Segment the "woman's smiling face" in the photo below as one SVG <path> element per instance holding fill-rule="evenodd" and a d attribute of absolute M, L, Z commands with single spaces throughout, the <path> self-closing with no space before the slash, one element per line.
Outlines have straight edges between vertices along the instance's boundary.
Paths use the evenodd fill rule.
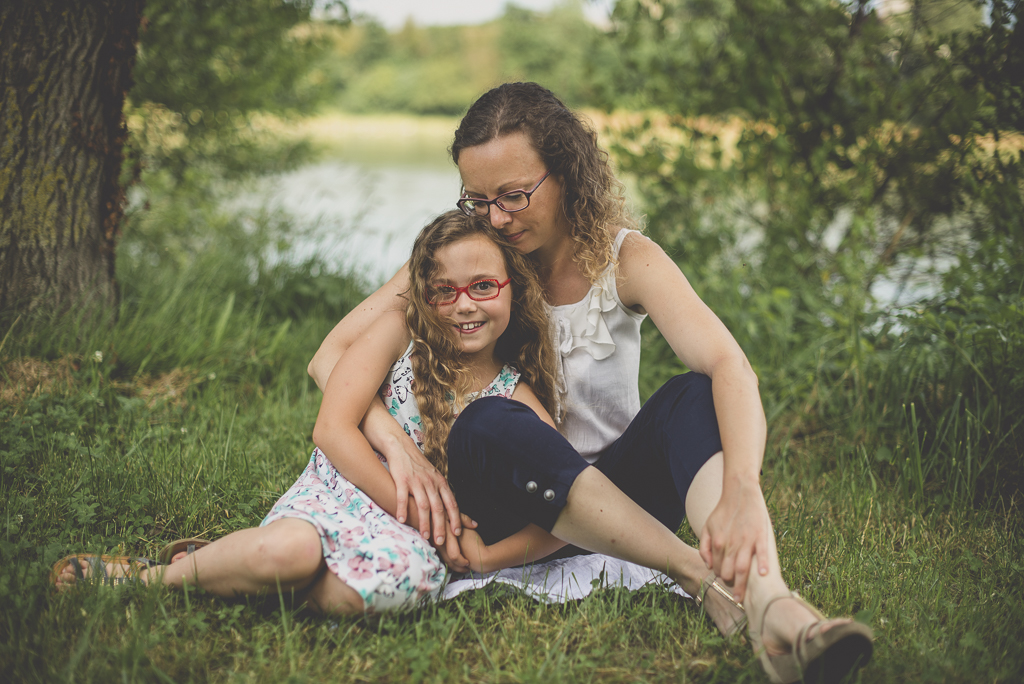
<path fill-rule="evenodd" d="M 529 191 L 549 171 L 525 133 L 518 132 L 497 138 L 480 145 L 463 149 L 460 153 L 458 165 L 464 189 L 464 196 L 490 200 L 504 193 L 514 190 Z M 505 235 L 521 251 L 527 254 L 552 245 L 558 238 L 568 236 L 568 226 L 561 206 L 563 189 L 559 178 L 551 174 L 534 192 L 527 208 L 516 212 L 506 212 L 494 205 L 490 206 L 489 220 L 493 226 Z"/>
<path fill-rule="evenodd" d="M 510 321 L 512 300 L 512 285 L 500 287 L 497 298 L 480 301 L 474 300 L 461 291 L 454 302 L 436 306 L 442 318 L 450 322 L 453 332 L 464 354 L 472 356 L 482 355 L 486 360 L 492 357 L 498 339 L 505 331 Z M 508 279 L 504 260 L 498 247 L 487 237 L 481 235 L 462 239 L 437 250 L 433 256 L 439 268 L 430 285 L 445 285 L 463 288 L 478 281 L 492 279 L 503 285 Z"/>

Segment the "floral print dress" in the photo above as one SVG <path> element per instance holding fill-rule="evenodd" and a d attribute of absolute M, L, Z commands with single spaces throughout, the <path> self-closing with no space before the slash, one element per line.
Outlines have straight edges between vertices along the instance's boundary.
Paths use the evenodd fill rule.
<path fill-rule="evenodd" d="M 323 553 L 328 569 L 361 595 L 367 613 L 413 608 L 438 596 L 445 580 L 445 567 L 432 546 L 413 528 L 399 522 L 338 472 L 324 453 L 315 448 L 305 470 L 291 487 L 277 502 L 262 522 L 261 527 L 283 518 L 304 519 L 318 529 L 321 538 Z M 393 365 L 381 389 L 380 395 L 389 411 L 422 450 L 424 441 L 418 409 L 412 390 L 411 343 L 403 356 Z M 506 364 L 492 383 L 470 399 L 491 396 L 511 397 L 519 377 L 518 371 Z M 386 467 L 386 458 L 377 454 Z"/>

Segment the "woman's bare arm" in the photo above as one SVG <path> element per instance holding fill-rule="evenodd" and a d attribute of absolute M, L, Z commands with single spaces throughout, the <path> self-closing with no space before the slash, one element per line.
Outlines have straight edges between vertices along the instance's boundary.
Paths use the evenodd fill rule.
<path fill-rule="evenodd" d="M 756 554 L 761 575 L 767 572 L 768 538 L 771 529 L 759 484 L 759 474 L 766 443 L 766 422 L 759 394 L 757 378 L 743 352 L 726 327 L 698 296 L 677 266 L 657 244 L 642 236 L 629 235 L 624 242 L 620 254 L 619 295 L 625 305 L 645 310 L 683 363 L 690 369 L 711 377 L 715 409 L 719 425 L 724 457 L 723 491 L 718 504 L 700 532 L 700 552 L 706 563 L 728 582 L 733 582 L 736 596 L 743 596 L 752 558 Z"/>
<path fill-rule="evenodd" d="M 389 311 L 380 316 L 360 335 L 354 340 L 331 373 L 313 432 L 314 441 L 343 475 L 370 496 L 379 505 L 397 518 L 397 485 L 392 475 L 378 460 L 360 427 L 369 404 L 378 402 L 376 395 L 393 362 L 406 350 L 409 339 L 403 311 Z M 446 547 L 446 555 L 456 564 L 466 564 L 459 551 L 457 539 L 454 535 L 435 542 Z M 445 522 L 443 509 L 439 518 L 443 527 Z M 389 414 L 388 421 L 398 424 Z M 423 520 L 412 520 L 420 523 L 421 533 Z M 394 468 L 389 458 L 389 468 Z"/>
<path fill-rule="evenodd" d="M 448 526 L 457 537 L 461 532 L 460 517 L 457 503 L 445 479 L 423 456 L 413 441 L 390 415 L 381 402 L 371 401 L 361 424 L 362 431 L 371 446 L 386 456 L 397 490 L 397 519 L 405 523 L 409 512 L 408 502 L 410 494 L 418 511 L 418 529 L 426 539 L 432 532 L 435 543 L 444 544 Z M 408 262 L 391 279 L 342 319 L 327 336 L 306 369 L 323 392 L 339 360 L 356 339 L 362 334 L 384 313 L 391 311 L 404 311 L 408 302 L 405 296 L 409 286 Z"/>
<path fill-rule="evenodd" d="M 393 310 L 404 311 L 407 303 L 404 295 L 409 286 L 408 262 L 393 277 L 343 318 L 331 331 L 324 340 L 308 366 L 307 371 L 321 391 L 325 390 L 329 378 L 338 361 L 355 339 L 369 328 L 372 323 L 384 312 Z"/>

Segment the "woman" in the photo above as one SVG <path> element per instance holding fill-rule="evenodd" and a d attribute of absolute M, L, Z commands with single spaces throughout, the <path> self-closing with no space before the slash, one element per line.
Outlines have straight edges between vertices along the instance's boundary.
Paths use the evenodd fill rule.
<path fill-rule="evenodd" d="M 406 437 L 397 433 L 382 406 L 372 405 L 362 423 L 369 441 L 389 458 L 398 490 L 398 518 L 403 519 L 408 493 L 418 507 L 421 533 L 431 532 L 444 557 L 454 547 L 444 525 L 460 535 L 458 504 L 481 523 L 478 532 L 532 522 L 577 545 L 657 568 L 669 564 L 688 592 L 698 594 L 715 575 L 742 601 L 755 646 L 769 675 L 776 681 L 796 681 L 805 672 L 838 679 L 871 657 L 871 630 L 845 619 L 826 620 L 789 590 L 782 579 L 771 524 L 758 480 L 767 434 L 754 373 L 735 340 L 660 247 L 628 227 L 621 190 L 592 131 L 544 87 L 523 83 L 502 85 L 483 95 L 465 114 L 450 150 L 464 183 L 459 208 L 485 217 L 535 262 L 558 336 L 565 415 L 560 431 L 576 451 L 547 464 L 527 462 L 539 436 L 519 424 L 516 407 L 493 400 L 478 402 L 455 423 L 449 443 L 450 463 L 466 462 L 484 477 L 458 489 L 475 500 L 456 503 L 442 476 L 433 471 Z M 382 311 L 404 308 L 409 273 L 404 268 L 332 330 L 308 368 L 321 389 L 340 355 Z M 641 410 L 638 397 L 639 323 L 648 314 L 691 373 L 669 381 Z M 600 539 L 579 538 L 564 529 L 565 511 L 586 505 L 606 523 Z M 611 484 L 624 491 L 669 534 L 653 531 L 648 519 L 627 507 L 598 506 Z M 684 515 L 700 539 L 700 551 L 669 541 Z M 733 627 L 728 604 L 704 604 L 723 632 Z M 493 503 L 512 508 L 512 520 L 503 520 Z"/>

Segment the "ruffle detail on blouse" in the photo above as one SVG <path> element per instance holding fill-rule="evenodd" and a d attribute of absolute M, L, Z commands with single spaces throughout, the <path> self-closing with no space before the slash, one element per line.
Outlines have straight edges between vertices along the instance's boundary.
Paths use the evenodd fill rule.
<path fill-rule="evenodd" d="M 617 307 L 617 301 L 607 283 L 609 276 L 614 277 L 614 272 L 606 273 L 590 290 L 588 300 L 577 307 L 572 308 L 565 317 L 558 319 L 557 334 L 557 346 L 561 356 L 567 356 L 574 350 L 582 348 L 596 360 L 602 360 L 614 354 L 616 346 L 603 316 Z"/>

